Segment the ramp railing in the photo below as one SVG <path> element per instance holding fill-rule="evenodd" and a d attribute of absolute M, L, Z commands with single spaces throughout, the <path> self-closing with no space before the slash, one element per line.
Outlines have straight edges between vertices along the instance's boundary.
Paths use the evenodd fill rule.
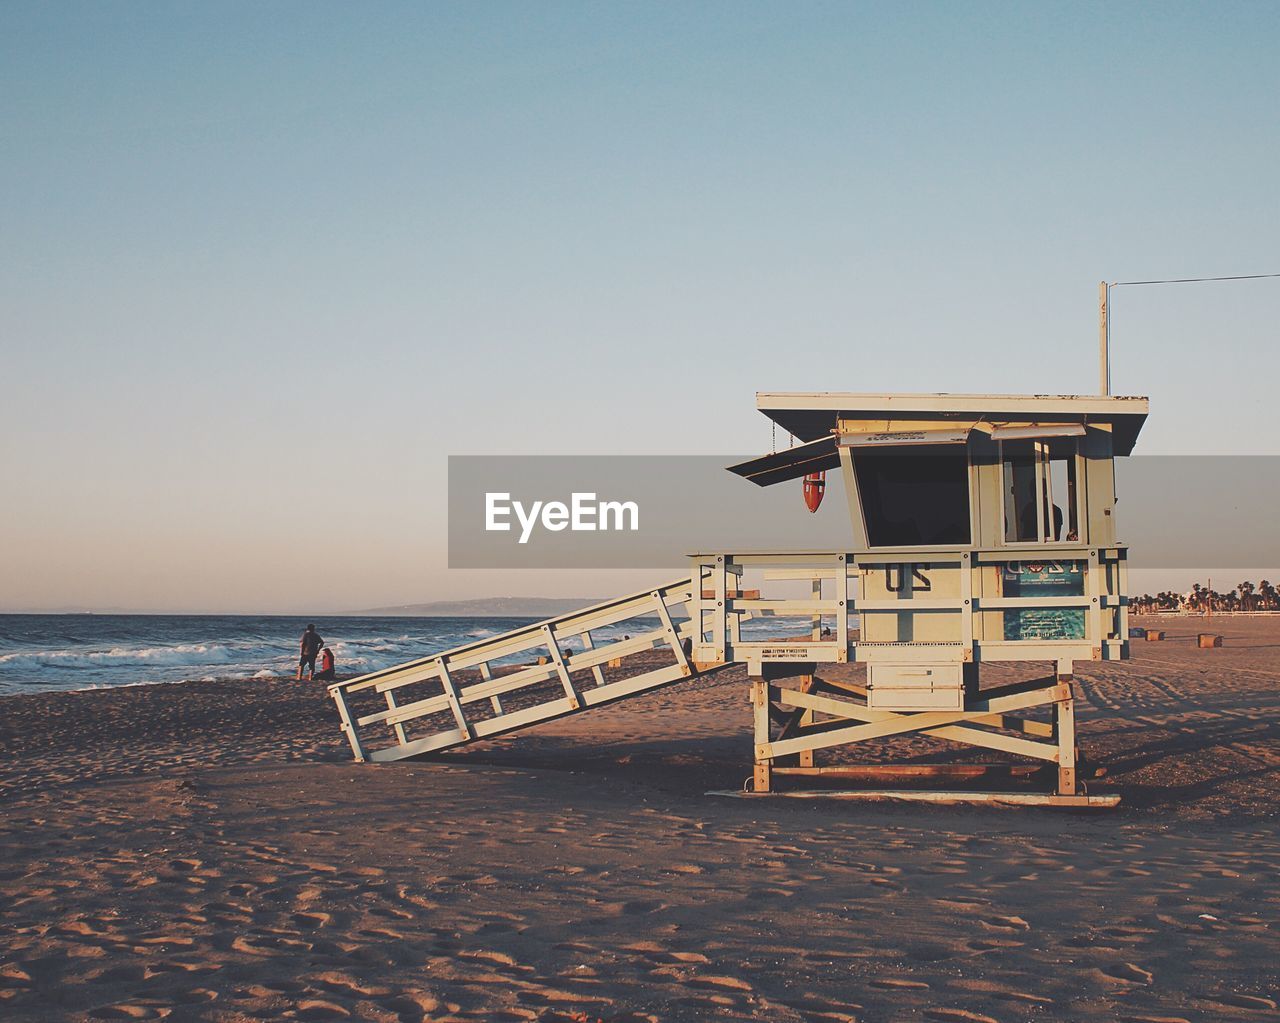
<path fill-rule="evenodd" d="M 691 555 L 695 574 L 662 587 L 626 596 L 328 687 L 356 760 L 389 761 L 453 748 L 655 689 L 733 663 L 746 663 L 749 676 L 761 676 L 769 665 L 950 663 L 958 686 L 960 666 L 983 661 L 1056 661 L 1058 676 L 1070 676 L 1074 660 L 1122 659 L 1128 651 L 1125 548 L 1059 544 L 1032 547 L 907 549 L 857 553 L 845 551 L 712 552 Z"/>
<path fill-rule="evenodd" d="M 512 630 L 507 633 L 329 686 L 355 759 L 381 762 L 448 749 L 651 690 L 723 665 L 708 663 L 695 665 L 690 652 L 696 640 L 690 605 L 701 596 L 692 578 Z M 629 626 L 624 638 L 603 641 L 593 633 L 610 627 L 611 636 Z M 654 650 L 668 663 L 654 665 Z"/>

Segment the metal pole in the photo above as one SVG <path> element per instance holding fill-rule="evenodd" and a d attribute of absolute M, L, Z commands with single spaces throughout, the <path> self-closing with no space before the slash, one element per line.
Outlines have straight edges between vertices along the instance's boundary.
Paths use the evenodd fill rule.
<path fill-rule="evenodd" d="M 1109 285 L 1104 281 L 1099 283 L 1099 327 L 1100 363 L 1099 367 L 1100 377 L 1100 395 L 1109 396 L 1111 392 L 1110 381 L 1109 346 L 1109 330 L 1108 307 Z"/>

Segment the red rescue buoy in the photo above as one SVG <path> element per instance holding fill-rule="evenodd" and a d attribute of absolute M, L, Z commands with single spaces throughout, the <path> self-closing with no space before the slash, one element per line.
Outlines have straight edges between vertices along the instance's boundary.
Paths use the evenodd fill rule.
<path fill-rule="evenodd" d="M 805 475 L 803 482 L 803 487 L 805 503 L 811 513 L 815 513 L 822 502 L 825 489 L 825 470 Z"/>

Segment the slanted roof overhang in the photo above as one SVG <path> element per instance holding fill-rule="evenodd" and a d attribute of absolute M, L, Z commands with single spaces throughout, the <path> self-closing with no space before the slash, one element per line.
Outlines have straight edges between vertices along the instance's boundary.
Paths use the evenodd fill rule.
<path fill-rule="evenodd" d="M 953 424 L 958 428 L 967 425 L 985 424 L 990 426 L 1065 423 L 1111 427 L 1115 455 L 1130 455 L 1150 408 L 1146 397 L 1115 396 L 1041 395 L 876 394 L 861 394 L 838 392 L 759 392 L 756 406 L 769 418 L 802 441 L 814 441 L 833 434 L 839 423 L 863 422 L 877 425 L 882 430 L 894 422 Z"/>

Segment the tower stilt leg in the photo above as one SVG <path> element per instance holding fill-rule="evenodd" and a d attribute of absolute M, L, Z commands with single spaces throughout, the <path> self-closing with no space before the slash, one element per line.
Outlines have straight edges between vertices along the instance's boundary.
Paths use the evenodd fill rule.
<path fill-rule="evenodd" d="M 1057 795 L 1075 795 L 1079 792 L 1077 776 L 1077 756 L 1075 730 L 1074 699 L 1059 700 L 1055 705 L 1056 733 L 1058 748 L 1058 782 Z M 1065 676 L 1059 675 L 1058 682 L 1067 686 L 1074 695 L 1074 688 L 1070 675 Z"/>
<path fill-rule="evenodd" d="M 767 792 L 771 790 L 772 758 L 764 755 L 763 751 L 770 743 L 770 708 L 771 686 L 764 678 L 752 679 L 752 697 L 756 753 L 753 782 L 754 792 Z"/>

